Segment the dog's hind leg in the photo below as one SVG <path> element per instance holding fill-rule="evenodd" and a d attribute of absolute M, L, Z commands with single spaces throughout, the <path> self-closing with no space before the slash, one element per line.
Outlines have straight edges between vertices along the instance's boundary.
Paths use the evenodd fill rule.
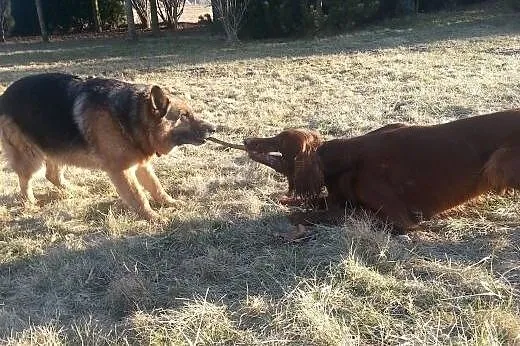
<path fill-rule="evenodd" d="M 36 200 L 33 193 L 31 182 L 33 176 L 42 166 L 44 158 L 42 152 L 35 146 L 19 131 L 17 126 L 4 118 L 1 123 L 2 129 L 2 134 L 1 138 L 3 150 L 4 150 L 8 161 L 11 167 L 18 174 L 21 197 L 30 203 L 35 204 Z"/>
<path fill-rule="evenodd" d="M 177 205 L 178 201 L 171 197 L 163 188 L 153 169 L 153 167 L 149 164 L 139 165 L 136 171 L 136 175 L 138 180 L 147 191 L 149 191 L 153 199 L 158 202 L 166 205 L 173 206 Z"/>
<path fill-rule="evenodd" d="M 499 193 L 504 192 L 507 188 L 520 189 L 520 147 L 505 147 L 495 151 L 485 165 L 483 172 L 483 179 L 481 183 L 482 189 L 490 188 Z"/>
<path fill-rule="evenodd" d="M 418 222 L 413 220 L 410 215 L 408 208 L 400 199 L 393 189 L 384 182 L 379 182 L 375 179 L 369 177 L 364 181 L 359 181 L 357 188 L 357 197 L 361 205 L 373 211 L 384 220 L 385 218 L 392 223 L 393 223 L 394 227 L 392 234 L 399 235 L 404 234 L 418 227 Z"/>
<path fill-rule="evenodd" d="M 45 175 L 47 179 L 48 180 L 54 185 L 58 188 L 63 189 L 67 187 L 68 183 L 66 179 L 64 178 L 63 173 L 64 170 L 62 166 L 56 162 L 49 159 L 47 159 L 46 162 L 46 171 Z"/>

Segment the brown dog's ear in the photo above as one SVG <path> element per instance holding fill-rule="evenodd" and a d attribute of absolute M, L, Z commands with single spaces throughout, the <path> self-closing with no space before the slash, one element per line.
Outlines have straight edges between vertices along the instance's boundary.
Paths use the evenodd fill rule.
<path fill-rule="evenodd" d="M 153 114 L 158 117 L 164 117 L 168 112 L 169 105 L 170 103 L 169 99 L 160 87 L 155 85 L 151 87 L 150 96 L 150 100 Z"/>
<path fill-rule="evenodd" d="M 279 150 L 284 156 L 288 157 L 295 158 L 299 155 L 307 154 L 308 155 L 313 152 L 321 145 L 322 141 L 320 136 L 316 132 L 308 130 L 302 129 L 293 129 L 289 130 L 284 131 L 274 138 L 278 138 L 279 142 Z"/>
<path fill-rule="evenodd" d="M 295 161 L 294 183 L 295 187 L 295 195 L 305 198 L 315 198 L 319 196 L 324 185 L 324 177 L 319 157 L 314 150 L 313 152 L 302 153 L 296 156 Z"/>

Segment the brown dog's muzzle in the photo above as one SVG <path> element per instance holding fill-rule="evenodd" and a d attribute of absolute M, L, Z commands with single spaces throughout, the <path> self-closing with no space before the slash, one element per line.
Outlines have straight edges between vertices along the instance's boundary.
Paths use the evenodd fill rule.
<path fill-rule="evenodd" d="M 244 141 L 244 146 L 248 154 L 251 159 L 257 162 L 265 165 L 273 169 L 282 174 L 287 174 L 288 172 L 287 165 L 281 152 L 279 152 L 278 143 L 272 138 L 246 138 Z"/>

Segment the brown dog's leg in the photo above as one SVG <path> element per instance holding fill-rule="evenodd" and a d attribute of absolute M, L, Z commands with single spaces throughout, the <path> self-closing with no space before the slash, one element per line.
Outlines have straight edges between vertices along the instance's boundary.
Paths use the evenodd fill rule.
<path fill-rule="evenodd" d="M 67 187 L 68 183 L 64 177 L 63 174 L 63 167 L 54 161 L 48 160 L 46 162 L 46 171 L 45 175 L 48 180 L 54 185 L 58 188 L 63 189 Z"/>
<path fill-rule="evenodd" d="M 506 148 L 502 148 L 494 152 L 486 164 L 483 173 L 483 188 L 487 188 L 486 184 L 498 192 L 502 192 L 508 188 L 520 189 L 520 147 L 508 147 Z"/>
<path fill-rule="evenodd" d="M 138 167 L 136 171 L 136 175 L 138 180 L 147 191 L 149 191 L 153 199 L 158 202 L 164 204 L 168 205 L 173 206 L 178 202 L 170 196 L 163 188 L 152 167 L 149 163 Z"/>
<path fill-rule="evenodd" d="M 22 199 L 32 204 L 36 204 L 37 201 L 34 195 L 32 188 L 32 174 L 28 175 L 26 173 L 28 172 L 23 172 L 22 174 L 18 173 L 20 192 Z"/>
<path fill-rule="evenodd" d="M 152 210 L 147 199 L 138 182 L 133 169 L 129 169 L 124 171 L 120 171 L 108 172 L 109 175 L 118 193 L 126 204 L 132 208 L 142 217 L 148 220 L 160 219 L 158 214 Z"/>
<path fill-rule="evenodd" d="M 418 223 L 411 218 L 405 204 L 400 200 L 391 187 L 385 183 L 381 183 L 374 179 L 367 178 L 365 181 L 360 181 L 357 187 L 357 193 L 360 204 L 367 208 L 372 210 L 382 217 L 382 219 L 387 219 L 394 224 L 393 234 L 405 234 L 409 231 L 418 227 Z"/>

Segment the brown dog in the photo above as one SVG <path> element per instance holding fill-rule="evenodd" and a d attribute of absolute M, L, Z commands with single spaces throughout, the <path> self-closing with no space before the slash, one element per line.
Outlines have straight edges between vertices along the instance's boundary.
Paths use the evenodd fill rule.
<path fill-rule="evenodd" d="M 36 201 L 31 188 L 31 177 L 45 162 L 47 179 L 60 188 L 65 186 L 62 165 L 70 165 L 101 169 L 107 172 L 122 199 L 145 219 L 153 219 L 159 216 L 151 208 L 143 190 L 148 190 L 154 199 L 161 203 L 170 204 L 176 202 L 163 189 L 150 164 L 150 159 L 155 155 L 167 154 L 173 147 L 184 144 L 202 144 L 215 129 L 213 125 L 196 117 L 188 106 L 180 101 L 172 101 L 159 86 L 132 84 L 112 79 L 96 78 L 86 78 L 60 73 L 48 73 L 25 77 L 11 84 L 0 97 L 0 131 L 3 147 L 10 164 L 18 176 L 22 197 L 32 203 Z"/>
<path fill-rule="evenodd" d="M 244 140 L 244 145 L 250 158 L 256 161 L 272 168 L 286 177 L 288 181 L 288 191 L 285 197 L 282 197 L 279 201 L 285 204 L 292 204 L 298 201 L 298 196 L 294 196 L 295 182 L 295 174 L 297 167 L 305 163 L 307 158 L 321 145 L 322 141 L 320 135 L 316 132 L 304 129 L 293 129 L 286 130 L 273 137 L 267 138 L 248 138 Z"/>
<path fill-rule="evenodd" d="M 332 140 L 324 142 L 315 150 L 298 156 L 305 164 L 295 165 L 294 182 L 295 194 L 309 198 L 317 198 L 325 186 L 328 192 L 327 205 L 343 206 L 348 202 L 373 210 L 382 218 L 393 222 L 398 234 L 415 228 L 421 220 L 426 219 L 489 191 L 502 192 L 509 188 L 520 189 L 520 109 L 467 118 L 433 126 L 409 126 L 402 124 L 392 124 L 358 137 Z M 255 139 L 259 148 L 263 140 Z"/>

